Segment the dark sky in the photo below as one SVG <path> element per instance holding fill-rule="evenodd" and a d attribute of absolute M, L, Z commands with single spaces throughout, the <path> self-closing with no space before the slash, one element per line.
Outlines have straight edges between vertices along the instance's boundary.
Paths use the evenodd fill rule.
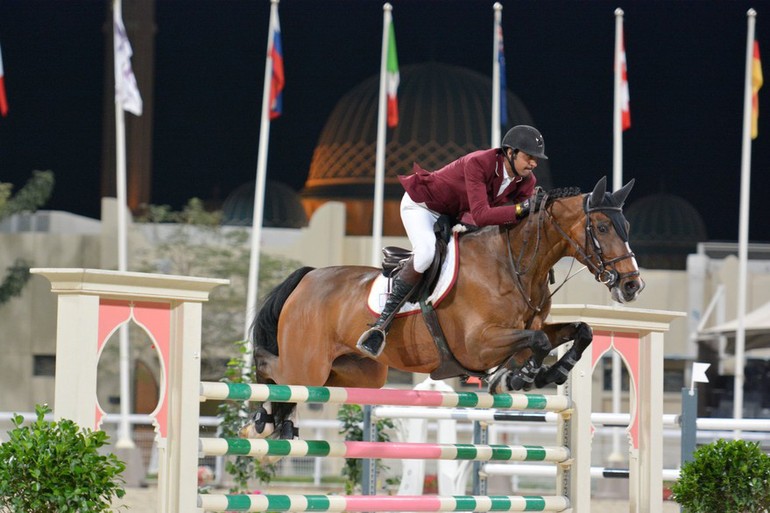
<path fill-rule="evenodd" d="M 738 225 L 741 141 L 747 8 L 758 10 L 757 37 L 763 52 L 770 57 L 770 1 L 502 1 L 508 87 L 522 99 L 545 138 L 554 185 L 590 188 L 600 176 L 612 174 L 612 73 L 615 7 L 624 8 L 632 125 L 624 136 L 624 177 L 638 180 L 628 202 L 662 190 L 679 195 L 691 202 L 704 217 L 711 240 L 737 240 Z M 157 0 L 153 160 L 153 203 L 180 206 L 193 196 L 209 198 L 218 190 L 221 197 L 255 176 L 269 2 L 265 0 Z M 0 33 L 10 113 L 0 120 L 0 181 L 22 184 L 34 169 L 53 169 L 57 180 L 54 196 L 46 207 L 99 217 L 104 63 L 104 23 L 108 2 L 92 0 L 0 0 Z M 287 84 L 284 96 L 284 115 L 272 123 L 268 177 L 300 189 L 305 181 L 314 148 L 327 117 L 343 94 L 379 70 L 383 2 L 370 0 L 283 0 L 280 7 Z M 393 0 L 400 66 L 432 60 L 464 66 L 491 76 L 492 0 Z M 760 134 L 753 144 L 750 240 L 770 242 L 770 99 L 768 86 L 760 92 Z"/>

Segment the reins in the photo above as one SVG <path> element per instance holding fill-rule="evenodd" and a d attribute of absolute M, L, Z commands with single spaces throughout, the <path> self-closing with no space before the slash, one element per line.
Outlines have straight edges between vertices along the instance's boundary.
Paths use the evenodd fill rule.
<path fill-rule="evenodd" d="M 518 259 L 514 259 L 512 254 L 510 228 L 506 230 L 508 258 L 513 271 L 514 281 L 528 307 L 536 313 L 541 312 L 542 306 L 556 294 L 566 283 L 580 272 L 570 275 L 569 272 L 562 282 L 552 291 L 544 296 L 539 305 L 534 305 L 526 291 L 522 279 L 530 270 L 539 249 L 544 219 L 543 212 L 550 219 L 560 236 L 570 244 L 586 263 L 586 267 L 590 268 L 596 280 L 610 287 L 619 280 L 640 275 L 639 271 L 633 271 L 622 274 L 608 267 L 621 261 L 636 256 L 631 251 L 609 260 L 605 260 L 601 246 L 594 234 L 589 214 L 596 211 L 621 211 L 620 207 L 607 206 L 589 207 L 587 201 L 588 195 L 583 199 L 583 210 L 585 214 L 585 224 L 586 240 L 584 248 L 565 231 L 549 211 L 545 207 L 548 198 L 546 194 L 542 200 L 536 216 L 530 216 L 528 224 L 536 223 L 536 241 L 529 267 L 520 270 L 529 241 L 528 234 L 524 237 Z M 588 244 L 591 245 L 590 254 Z M 531 324 L 531 318 L 527 325 Z"/>

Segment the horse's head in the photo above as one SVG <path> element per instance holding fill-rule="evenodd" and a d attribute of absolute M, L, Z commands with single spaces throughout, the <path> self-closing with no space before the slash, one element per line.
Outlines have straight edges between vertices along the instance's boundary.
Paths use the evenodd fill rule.
<path fill-rule="evenodd" d="M 602 177 L 590 194 L 583 196 L 582 206 L 585 222 L 574 224 L 568 232 L 562 234 L 572 242 L 575 249 L 575 257 L 592 271 L 596 279 L 608 287 L 614 300 L 621 303 L 625 303 L 635 300 L 645 285 L 640 276 L 639 268 L 629 245 L 629 225 L 622 212 L 623 205 L 634 183 L 633 179 L 620 189 L 612 193 L 606 191 L 606 177 Z"/>

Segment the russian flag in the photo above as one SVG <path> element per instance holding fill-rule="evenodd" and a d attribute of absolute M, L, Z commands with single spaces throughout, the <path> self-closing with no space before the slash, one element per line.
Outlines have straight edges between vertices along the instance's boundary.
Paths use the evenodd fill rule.
<path fill-rule="evenodd" d="M 270 91 L 270 109 L 269 116 L 271 120 L 280 116 L 282 112 L 282 92 L 285 84 L 284 71 L 284 65 L 282 49 L 280 24 L 276 8 L 272 13 L 271 20 L 272 42 L 270 53 L 272 61 L 272 71 Z"/>
<path fill-rule="evenodd" d="M 498 25 L 496 33 L 497 43 L 497 58 L 499 65 L 500 98 L 500 124 L 504 127 L 508 125 L 507 114 L 506 74 L 506 69 L 504 51 L 502 26 Z"/>

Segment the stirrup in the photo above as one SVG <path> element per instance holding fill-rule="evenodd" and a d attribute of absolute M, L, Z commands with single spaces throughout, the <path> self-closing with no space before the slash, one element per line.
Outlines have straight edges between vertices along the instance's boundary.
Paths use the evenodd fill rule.
<path fill-rule="evenodd" d="M 380 356 L 384 349 L 386 340 L 386 332 L 378 326 L 374 326 L 363 333 L 358 340 L 356 344 L 356 348 L 375 359 Z M 373 336 L 376 336 L 377 333 L 382 337 L 378 348 L 373 351 L 364 344 Z"/>

